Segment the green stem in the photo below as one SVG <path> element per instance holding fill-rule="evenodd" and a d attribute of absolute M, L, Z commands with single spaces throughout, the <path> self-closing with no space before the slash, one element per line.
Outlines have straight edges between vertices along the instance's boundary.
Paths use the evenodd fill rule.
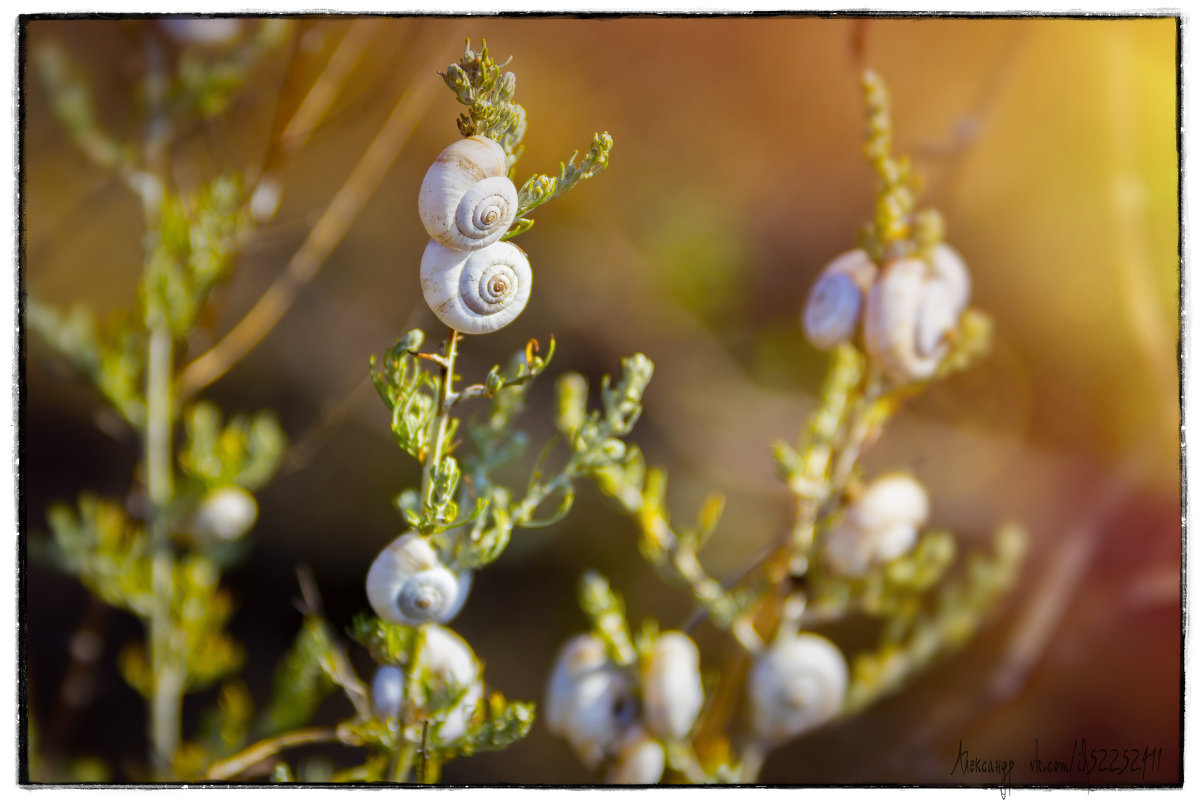
<path fill-rule="evenodd" d="M 412 743 L 406 741 L 398 750 L 389 772 L 388 780 L 393 783 L 406 783 L 408 775 L 411 769 L 414 755 L 416 750 L 416 744 Z"/>
<path fill-rule="evenodd" d="M 423 467 L 422 486 L 423 498 L 428 506 L 431 502 L 431 494 L 433 483 L 433 475 L 443 456 L 443 446 L 450 417 L 450 410 L 452 405 L 454 372 L 459 332 L 453 328 L 448 328 L 448 337 L 444 347 L 444 362 L 440 364 L 440 376 L 436 414 L 434 424 L 433 448 Z"/>
<path fill-rule="evenodd" d="M 153 605 L 150 621 L 150 649 L 153 680 L 150 721 L 151 759 L 156 774 L 163 778 L 170 777 L 172 758 L 179 744 L 180 707 L 183 691 L 183 678 L 174 653 L 175 626 L 172 617 L 173 577 L 174 557 L 171 546 L 168 508 L 173 496 L 172 451 L 173 414 L 172 409 L 172 337 L 164 324 L 152 329 L 148 350 L 147 375 L 147 421 L 145 441 L 148 497 L 151 507 L 150 537 L 151 541 Z"/>

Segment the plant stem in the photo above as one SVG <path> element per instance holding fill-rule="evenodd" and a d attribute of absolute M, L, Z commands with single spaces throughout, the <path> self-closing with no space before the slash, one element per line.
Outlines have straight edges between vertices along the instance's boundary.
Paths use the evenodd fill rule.
<path fill-rule="evenodd" d="M 413 759 L 416 748 L 416 744 L 406 742 L 398 750 L 389 773 L 389 781 L 393 783 L 405 783 L 409 772 L 412 766 Z"/>
<path fill-rule="evenodd" d="M 423 467 L 422 484 L 423 497 L 429 504 L 433 473 L 438 467 L 443 455 L 443 445 L 450 419 L 451 399 L 453 392 L 454 369 L 457 352 L 457 343 L 460 336 L 459 332 L 453 328 L 448 327 L 448 336 L 443 349 L 445 364 L 441 364 L 436 416 L 434 422 L 433 443 L 432 450 Z"/>
<path fill-rule="evenodd" d="M 171 760 L 178 746 L 180 707 L 183 690 L 183 679 L 173 651 L 175 632 L 172 610 L 174 557 L 171 547 L 167 510 L 173 495 L 172 454 L 173 413 L 172 408 L 172 337 L 164 323 L 151 330 L 147 367 L 147 421 L 145 441 L 147 480 L 147 490 L 151 507 L 150 533 L 152 557 L 152 585 L 154 601 L 150 622 L 150 654 L 153 679 L 150 722 L 151 760 L 156 774 L 163 778 L 169 777 Z"/>
<path fill-rule="evenodd" d="M 261 741 L 237 754 L 210 766 L 204 777 L 207 780 L 227 780 L 240 774 L 267 758 L 288 748 L 310 744 L 339 741 L 340 737 L 335 729 L 325 728 L 311 728 L 287 732 Z"/>

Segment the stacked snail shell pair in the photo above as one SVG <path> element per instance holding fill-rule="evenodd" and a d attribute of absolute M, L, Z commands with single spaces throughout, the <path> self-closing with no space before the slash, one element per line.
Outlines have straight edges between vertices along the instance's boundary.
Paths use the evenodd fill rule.
<path fill-rule="evenodd" d="M 483 686 L 479 679 L 479 668 L 476 658 L 465 641 L 449 629 L 436 625 L 430 625 L 425 628 L 423 645 L 420 651 L 418 669 L 423 671 L 431 678 L 431 682 L 419 684 L 419 698 L 413 699 L 415 705 L 423 707 L 431 701 L 424 693 L 437 694 L 466 689 L 465 693 L 454 706 L 435 715 L 432 721 L 431 732 L 434 742 L 445 745 L 458 741 L 467 733 L 474 713 L 483 695 Z M 400 668 L 386 663 L 378 668 L 372 683 L 371 698 L 375 714 L 382 720 L 407 718 L 403 709 L 405 698 L 405 674 Z"/>
<path fill-rule="evenodd" d="M 900 383 L 930 378 L 949 351 L 951 341 L 971 292 L 970 277 L 960 256 L 950 247 L 941 243 L 932 248 L 929 262 L 917 256 L 893 260 L 878 268 L 864 250 L 854 250 L 837 257 L 824 269 L 811 291 L 803 316 L 803 327 L 809 341 L 820 349 L 829 349 L 853 339 L 862 323 L 864 345 L 870 358 L 889 376 Z"/>
<path fill-rule="evenodd" d="M 585 765 L 594 770 L 605 764 L 604 781 L 613 784 L 654 784 L 662 778 L 665 765 L 664 743 L 684 740 L 694 726 L 704 700 L 697 646 L 681 632 L 666 632 L 657 639 L 648 658 L 635 675 L 609 660 L 603 641 L 591 633 L 574 636 L 560 649 L 548 684 L 544 717 L 551 732 L 566 739 Z"/>
<path fill-rule="evenodd" d="M 478 334 L 493 332 L 515 320 L 529 300 L 532 278 L 529 262 L 520 247 L 499 241 L 514 221 L 518 206 L 517 188 L 507 176 L 508 160 L 500 144 L 480 135 L 459 140 L 442 151 L 425 175 L 419 194 L 419 215 L 431 239 L 423 254 L 421 264 L 421 284 L 425 300 L 440 321 L 461 333 Z"/>

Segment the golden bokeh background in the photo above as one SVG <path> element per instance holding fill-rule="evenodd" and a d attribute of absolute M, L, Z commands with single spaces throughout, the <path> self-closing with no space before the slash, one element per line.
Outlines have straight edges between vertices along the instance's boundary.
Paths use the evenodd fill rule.
<path fill-rule="evenodd" d="M 891 87 L 896 151 L 909 154 L 925 181 L 920 203 L 938 208 L 974 279 L 973 304 L 994 316 L 997 342 L 990 358 L 911 403 L 865 462 L 869 471 L 910 468 L 931 488 L 934 524 L 957 531 L 965 549 L 982 546 L 1001 521 L 1018 520 L 1030 531 L 1030 555 L 1011 597 L 977 639 L 894 698 L 773 753 L 762 776 L 767 783 L 982 783 L 991 779 L 949 775 L 959 750 L 1016 761 L 1015 785 L 1050 781 L 1026 770 L 1036 746 L 1066 758 L 1078 737 L 1093 747 L 1163 748 L 1160 770 L 1146 776 L 1074 773 L 1063 784 L 1179 783 L 1182 709 L 1177 19 L 759 17 L 745 18 L 657 17 L 381 18 L 325 121 L 281 167 L 282 207 L 246 249 L 189 354 L 195 357 L 235 323 L 277 277 L 404 94 L 429 81 L 438 84 L 411 135 L 340 244 L 269 336 L 205 394 L 231 412 L 275 408 L 292 440 L 306 443 L 265 490 L 249 559 L 227 577 L 239 601 L 232 631 L 248 646 L 247 686 L 265 700 L 272 667 L 296 633 L 294 565 L 310 564 L 338 629 L 366 605 L 361 583 L 373 555 L 402 529 L 390 499 L 419 475 L 390 439 L 387 413 L 366 382 L 367 360 L 415 325 L 435 341 L 439 327 L 421 299 L 416 268 L 426 239 L 416 214 L 417 189 L 430 160 L 456 136 L 457 103 L 435 74 L 482 37 L 499 60 L 509 55 L 529 126 L 518 178 L 549 171 L 603 129 L 616 140 L 609 170 L 535 213 L 537 225 L 521 238 L 537 279 L 525 314 L 501 333 L 466 340 L 461 373 L 470 380 L 534 337 L 559 343 L 550 373 L 578 369 L 594 385 L 626 355 L 642 350 L 657 366 L 633 440 L 669 471 L 670 508 L 685 521 L 708 491 L 727 494 L 727 514 L 702 558 L 715 575 L 729 574 L 788 521 L 788 492 L 773 476 L 770 442 L 794 437 L 812 408 L 826 360 L 801 338 L 797 316 L 818 270 L 854 242 L 871 209 L 874 178 L 863 158 L 859 70 L 870 65 Z M 632 524 L 587 487 L 565 523 L 516 536 L 500 562 L 482 572 L 456 625 L 486 663 L 486 680 L 512 698 L 538 699 L 556 647 L 586 622 L 572 602 L 577 575 L 596 566 L 626 595 L 629 614 L 677 627 L 689 613 L 688 599 L 639 560 Z M 131 305 L 142 263 L 138 200 L 76 151 L 52 113 L 36 71 L 27 67 L 22 80 L 22 288 L 60 307 L 82 301 L 101 312 Z M 139 635 L 136 622 L 92 605 L 81 588 L 33 559 L 26 577 L 28 707 L 50 766 L 78 754 L 104 759 L 114 781 L 134 776 L 145 750 L 141 703 L 112 667 L 118 647 Z M 21 462 L 27 545 L 46 537 L 45 507 L 87 488 L 122 497 L 138 460 L 135 442 L 97 417 L 98 396 L 62 372 L 44 344 L 26 338 Z M 278 110 L 313 79 L 357 20 L 343 16 L 298 19 L 294 40 L 266 57 L 222 115 L 180 131 L 172 146 L 173 180 L 182 187 L 261 164 Z M 136 138 L 143 20 L 51 19 L 26 22 L 23 58 L 55 39 L 86 69 L 109 130 Z M 530 737 L 507 751 L 453 762 L 447 782 L 575 783 L 592 781 L 567 748 L 537 723 Z M 551 379 L 542 380 L 523 419 L 536 446 L 550 436 Z M 86 670 L 73 669 L 73 633 L 86 622 L 102 634 Z M 703 627 L 703 665 L 717 667 L 731 642 Z M 209 691 L 187 701 L 186 728 L 214 701 Z M 331 722 L 350 712 L 334 698 L 320 712 Z"/>

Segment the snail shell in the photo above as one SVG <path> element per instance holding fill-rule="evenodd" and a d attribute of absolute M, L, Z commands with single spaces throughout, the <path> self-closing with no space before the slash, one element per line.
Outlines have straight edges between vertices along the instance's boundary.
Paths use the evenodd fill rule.
<path fill-rule="evenodd" d="M 516 186 L 507 178 L 508 164 L 504 149 L 494 141 L 481 136 L 473 136 L 456 142 L 444 149 L 426 173 L 419 194 L 419 215 L 430 237 L 446 247 L 462 251 L 484 248 L 497 241 L 508 230 L 516 215 L 518 200 Z"/>
<path fill-rule="evenodd" d="M 428 540 L 414 531 L 399 537 L 383 549 L 372 564 L 367 575 L 366 587 L 369 603 L 380 618 L 393 623 L 414 626 L 426 623 L 445 623 L 452 619 L 462 607 L 470 590 L 471 572 L 453 573 L 441 563 Z"/>
<path fill-rule="evenodd" d="M 419 660 L 436 682 L 445 688 L 468 688 L 468 693 L 450 710 L 439 714 L 440 721 L 433 728 L 434 740 L 444 743 L 453 742 L 464 736 L 484 692 L 480 682 L 480 669 L 476 662 L 476 656 L 463 638 L 450 629 L 443 628 L 439 625 L 431 625 L 426 630 L 426 635 Z"/>
<path fill-rule="evenodd" d="M 257 504 L 253 495 L 239 486 L 232 485 L 213 490 L 206 494 L 185 524 L 187 531 L 194 536 L 203 539 L 213 539 L 227 541 L 238 539 L 250 530 L 257 518 Z"/>
<path fill-rule="evenodd" d="M 418 661 L 435 682 L 430 689 L 436 693 L 444 689 L 468 688 L 466 693 L 454 707 L 437 715 L 431 730 L 436 741 L 445 744 L 460 740 L 466 733 L 477 706 L 483 695 L 483 689 L 479 679 L 479 668 L 475 657 L 467 643 L 455 633 L 441 626 L 427 626 Z"/>
<path fill-rule="evenodd" d="M 829 350 L 854 336 L 862 316 L 865 296 L 877 275 L 877 267 L 864 250 L 858 249 L 842 254 L 827 265 L 812 288 L 803 313 L 802 324 L 807 338 L 818 349 Z"/>
<path fill-rule="evenodd" d="M 839 573 L 849 576 L 863 575 L 872 565 L 889 561 L 909 551 L 915 545 L 920 527 L 926 522 L 929 514 L 929 501 L 925 488 L 912 476 L 900 473 L 883 476 L 874 481 L 848 507 L 842 520 L 828 534 L 826 556 L 828 563 Z"/>
<path fill-rule="evenodd" d="M 560 650 L 549 682 L 545 708 L 545 717 L 549 730 L 565 738 L 588 767 L 595 768 L 615 750 L 628 729 L 636 723 L 638 707 L 634 684 L 629 677 L 608 660 L 602 641 L 593 635 L 578 635 L 567 642 Z"/>
<path fill-rule="evenodd" d="M 941 245 L 934 249 L 931 266 L 917 258 L 902 259 L 886 264 L 867 296 L 864 320 L 865 343 L 869 354 L 891 378 L 901 381 L 919 380 L 931 377 L 949 349 L 949 340 L 967 303 L 970 290 L 968 274 L 961 259 L 949 246 Z"/>
<path fill-rule="evenodd" d="M 449 688 L 468 688 L 466 693 L 453 708 L 439 712 L 433 719 L 432 733 L 436 741 L 443 744 L 452 743 L 466 734 L 476 707 L 483 695 L 483 689 L 478 679 L 478 664 L 466 642 L 449 630 L 432 624 L 425 629 L 420 659 L 421 667 L 432 677 L 434 685 L 431 689 L 436 692 Z M 378 668 L 372 682 L 371 699 L 376 716 L 384 720 L 400 718 L 405 694 L 405 674 L 399 667 L 385 664 Z M 419 699 L 421 703 L 427 703 L 429 699 Z"/>
<path fill-rule="evenodd" d="M 481 334 L 497 330 L 511 322 L 520 314 L 529 299 L 532 280 L 530 265 L 524 253 L 514 244 L 499 242 L 482 249 L 466 253 L 449 249 L 432 240 L 423 253 L 421 265 L 421 285 L 426 302 L 442 322 L 462 333 Z"/>
<path fill-rule="evenodd" d="M 812 633 L 777 641 L 760 655 L 749 672 L 748 691 L 753 731 L 761 741 L 770 745 L 778 744 L 819 726 L 835 717 L 841 710 L 849 679 L 847 664 L 838 648 L 827 639 Z"/>
<path fill-rule="evenodd" d="M 663 776 L 665 765 L 665 751 L 662 744 L 649 736 L 642 728 L 636 725 L 630 728 L 623 737 L 614 762 L 605 777 L 606 784 L 625 785 L 646 785 L 658 783 Z"/>
<path fill-rule="evenodd" d="M 397 667 L 386 663 L 378 668 L 373 679 L 371 687 L 371 700 L 376 716 L 381 720 L 395 719 L 399 717 L 404 694 L 404 673 Z"/>
<path fill-rule="evenodd" d="M 642 675 L 643 720 L 648 730 L 656 737 L 666 740 L 679 740 L 685 738 L 694 725 L 704 699 L 699 664 L 699 652 L 692 640 L 681 632 L 672 631 L 662 634 L 656 641 Z"/>
<path fill-rule="evenodd" d="M 159 27 L 168 37 L 181 45 L 219 46 L 229 43 L 238 37 L 241 32 L 242 21 L 237 18 L 176 17 L 155 20 Z"/>

